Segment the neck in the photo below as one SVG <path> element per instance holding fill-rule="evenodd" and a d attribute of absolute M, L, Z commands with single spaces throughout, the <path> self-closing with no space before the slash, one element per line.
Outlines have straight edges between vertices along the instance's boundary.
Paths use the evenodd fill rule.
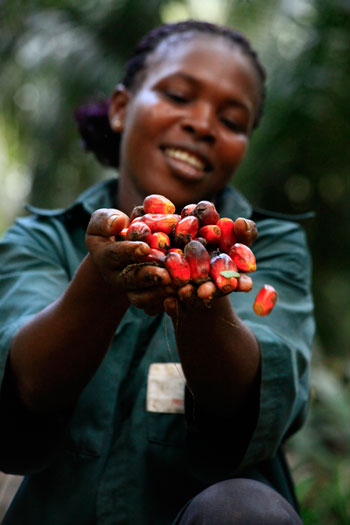
<path fill-rule="evenodd" d="M 130 216 L 131 212 L 135 206 L 142 205 L 144 197 L 138 190 L 130 180 L 130 178 L 122 175 L 124 174 L 120 170 L 118 188 L 117 204 L 117 208 L 125 213 Z"/>

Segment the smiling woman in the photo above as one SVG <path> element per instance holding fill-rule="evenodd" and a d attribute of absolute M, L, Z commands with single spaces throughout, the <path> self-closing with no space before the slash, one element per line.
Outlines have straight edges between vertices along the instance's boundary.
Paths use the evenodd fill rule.
<path fill-rule="evenodd" d="M 255 212 L 244 197 L 227 184 L 246 155 L 251 134 L 261 118 L 264 96 L 264 71 L 246 39 L 234 30 L 202 22 L 190 21 L 156 28 L 141 41 L 127 65 L 124 77 L 106 103 L 77 110 L 77 120 L 88 150 L 94 150 L 99 159 L 118 168 L 118 177 L 89 189 L 67 210 L 32 210 L 34 215 L 16 222 L 0 243 L 0 346 L 4 373 L 0 399 L 0 413 L 5 424 L 0 439 L 0 467 L 5 471 L 27 475 L 5 519 L 3 524 L 76 523 L 157 525 L 182 524 L 300 524 L 293 486 L 281 445 L 303 422 L 308 399 L 308 372 L 313 325 L 308 254 L 304 234 L 297 224 Z M 222 292 L 210 278 L 181 281 L 182 286 L 174 287 L 170 266 L 151 265 L 144 261 L 151 249 L 144 241 L 122 240 L 121 232 L 129 225 L 131 211 L 136 222 L 154 200 L 164 202 L 179 214 L 183 206 L 210 199 L 211 214 L 232 224 L 231 235 L 246 248 L 253 243 L 258 264 L 253 286 L 262 287 L 266 281 L 277 288 L 280 300 L 269 319 L 255 317 L 251 310 L 251 277 L 241 274 L 234 294 Z M 208 251 L 197 241 L 199 247 L 210 265 Z M 168 328 L 166 313 L 171 318 L 173 329 Z M 177 251 L 172 261 L 182 260 Z"/>

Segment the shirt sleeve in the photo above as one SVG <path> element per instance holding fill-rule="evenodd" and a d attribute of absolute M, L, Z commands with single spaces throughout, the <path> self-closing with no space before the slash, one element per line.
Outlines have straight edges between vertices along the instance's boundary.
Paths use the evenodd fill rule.
<path fill-rule="evenodd" d="M 50 227 L 48 221 L 32 218 L 18 219 L 15 224 L 5 235 L 0 244 L 0 381 L 1 385 L 0 400 L 0 415 L 2 423 L 2 430 L 0 438 L 0 468 L 6 472 L 26 474 L 43 468 L 51 458 L 58 441 L 62 438 L 63 427 L 67 419 L 66 414 L 61 413 L 48 416 L 40 416 L 31 413 L 24 407 L 19 399 L 6 371 L 8 355 L 12 340 L 18 330 L 36 314 L 59 297 L 69 282 L 64 260 L 64 254 L 55 228 Z"/>
<path fill-rule="evenodd" d="M 309 400 L 309 378 L 311 350 L 314 333 L 313 304 L 311 292 L 311 260 L 303 229 L 296 223 L 271 219 L 266 219 L 258 223 L 259 237 L 252 247 L 257 259 L 257 271 L 252 274 L 253 290 L 249 293 L 230 293 L 231 301 L 238 314 L 255 335 L 261 350 L 261 363 L 258 413 L 251 419 L 256 425 L 243 435 L 241 429 L 245 427 L 245 410 L 231 418 L 210 420 L 189 418 L 189 440 L 193 454 L 199 456 L 193 459 L 196 469 L 205 475 L 203 464 L 211 465 L 207 470 L 212 476 L 215 471 L 219 476 L 236 475 L 248 468 L 273 457 L 284 440 L 301 426 L 305 419 Z M 256 294 L 264 284 L 273 285 L 278 294 L 278 300 L 270 315 L 262 317 L 257 316 L 252 308 Z M 189 395 L 187 395 L 188 413 L 192 414 L 193 408 Z"/>

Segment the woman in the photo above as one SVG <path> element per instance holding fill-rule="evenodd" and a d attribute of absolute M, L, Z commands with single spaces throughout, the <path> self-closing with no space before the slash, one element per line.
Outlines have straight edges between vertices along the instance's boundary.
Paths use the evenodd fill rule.
<path fill-rule="evenodd" d="M 264 98 L 264 71 L 246 39 L 233 30 L 201 22 L 190 21 L 157 28 L 142 40 L 127 65 L 123 82 L 117 86 L 108 104 L 109 126 L 100 131 L 106 115 L 79 113 L 80 126 L 88 148 L 95 150 L 100 159 L 119 166 L 119 178 L 89 189 L 68 210 L 52 211 L 32 209 L 33 216 L 17 221 L 1 243 L 1 346 L 5 371 L 2 392 L 2 412 L 7 431 L 3 435 L 1 465 L 4 471 L 28 474 L 3 523 L 102 524 L 237 523 L 300 523 L 293 488 L 281 447 L 284 439 L 302 425 L 308 398 L 308 370 L 313 329 L 309 258 L 302 230 L 296 224 L 254 212 L 242 195 L 227 185 L 246 153 L 251 133 L 260 120 Z M 115 237 L 127 223 L 132 209 L 151 193 L 162 193 L 176 205 L 178 212 L 186 204 L 206 199 L 214 201 L 221 216 L 235 219 L 235 232 L 241 243 L 253 244 L 259 267 L 254 276 L 254 289 L 267 282 L 277 287 L 279 302 L 270 318 L 257 318 L 252 311 L 252 294 L 239 293 L 218 296 L 204 286 L 195 289 L 190 285 L 174 291 L 166 269 L 146 265 L 123 272 L 126 266 L 143 260 L 150 248 L 142 242 L 115 242 Z M 238 292 L 251 290 L 251 278 L 241 277 Z M 172 318 L 174 331 L 167 322 L 165 312 Z M 211 301 L 211 309 L 202 305 Z"/>

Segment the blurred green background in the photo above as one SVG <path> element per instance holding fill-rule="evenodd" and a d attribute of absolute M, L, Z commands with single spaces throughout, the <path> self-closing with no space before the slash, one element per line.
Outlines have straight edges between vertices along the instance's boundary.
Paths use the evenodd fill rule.
<path fill-rule="evenodd" d="M 101 179 L 114 176 L 114 172 L 99 165 L 92 155 L 83 152 L 72 116 L 76 107 L 88 101 L 108 97 L 119 78 L 125 58 L 139 37 L 152 27 L 164 21 L 176 21 L 192 17 L 227 24 L 244 32 L 258 51 L 268 73 L 268 94 L 263 121 L 253 137 L 247 159 L 235 177 L 235 183 L 255 205 L 279 212 L 298 213 L 314 210 L 317 218 L 305 222 L 314 262 L 314 290 L 317 325 L 312 374 L 312 401 L 307 423 L 301 432 L 288 442 L 288 452 L 293 469 L 305 524 L 350 524 L 350 395 L 350 264 L 349 184 L 350 158 L 350 0 L 113 0 L 76 2 L 72 0 L 0 1 L 0 235 L 17 216 L 23 214 L 25 201 L 42 207 L 61 207 L 69 204 L 87 186 Z"/>

